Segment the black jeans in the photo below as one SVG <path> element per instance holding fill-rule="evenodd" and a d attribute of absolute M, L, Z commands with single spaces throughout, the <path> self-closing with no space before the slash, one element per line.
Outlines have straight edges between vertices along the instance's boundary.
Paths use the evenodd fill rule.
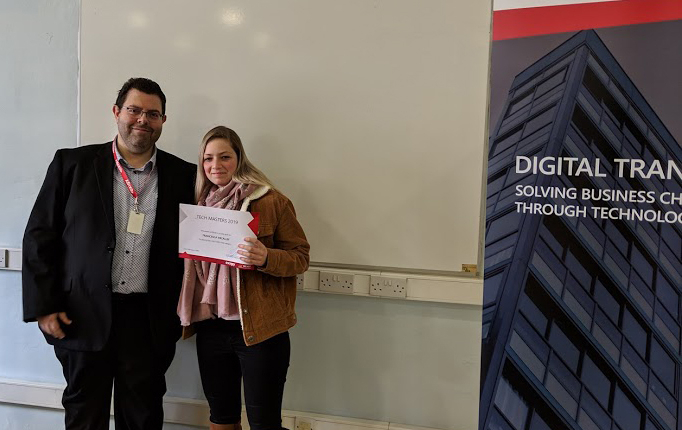
<path fill-rule="evenodd" d="M 232 424 L 240 421 L 241 413 L 241 380 L 244 379 L 244 393 L 247 415 L 250 427 L 254 430 L 281 430 L 281 409 L 284 386 L 290 358 L 290 342 L 288 332 L 282 333 L 255 345 L 245 346 L 240 322 L 236 320 L 230 321 L 215 319 L 197 323 L 197 349 L 199 366 L 203 388 L 210 407 L 210 421 L 216 424 Z"/>
<path fill-rule="evenodd" d="M 105 430 L 109 429 L 111 395 L 113 385 L 115 429 L 120 430 L 161 430 L 163 425 L 163 396 L 166 390 L 165 373 L 171 363 L 175 350 L 175 344 L 166 345 L 165 350 L 160 351 L 152 346 L 152 337 L 149 320 L 147 294 L 134 294 L 126 295 L 114 294 L 112 305 L 112 325 L 110 338 L 102 351 L 74 351 L 55 347 L 55 353 L 61 363 L 67 384 L 61 400 L 65 410 L 65 426 L 67 430 Z"/>

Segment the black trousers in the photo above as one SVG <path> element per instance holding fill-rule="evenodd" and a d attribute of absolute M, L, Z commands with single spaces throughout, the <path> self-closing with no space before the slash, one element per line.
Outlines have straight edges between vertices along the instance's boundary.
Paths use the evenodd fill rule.
<path fill-rule="evenodd" d="M 244 397 L 249 425 L 252 430 L 280 430 L 282 399 L 290 355 L 290 341 L 288 332 L 282 333 L 252 346 L 246 346 L 243 337 L 242 329 L 239 321 L 228 321 L 220 319 L 201 321 L 197 326 L 197 345 L 198 361 L 203 388 L 210 407 L 210 421 L 217 424 L 232 424 L 240 421 L 241 413 L 241 386 L 243 377 Z"/>
<path fill-rule="evenodd" d="M 147 294 L 114 294 L 112 309 L 112 326 L 110 338 L 103 351 L 74 351 L 55 347 L 55 353 L 61 363 L 67 384 L 61 401 L 65 409 L 65 420 L 66 430 L 105 430 L 109 428 L 111 396 L 113 386 L 115 429 L 120 430 L 161 430 L 163 425 L 162 398 L 166 391 L 165 374 L 172 360 L 175 350 L 175 344 L 166 345 L 162 351 L 153 347 L 148 311 Z"/>

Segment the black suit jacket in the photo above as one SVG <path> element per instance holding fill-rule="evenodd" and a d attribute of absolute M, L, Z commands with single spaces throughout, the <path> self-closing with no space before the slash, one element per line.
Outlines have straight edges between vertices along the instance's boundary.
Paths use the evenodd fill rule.
<path fill-rule="evenodd" d="M 114 248 L 116 243 L 113 209 L 113 181 L 114 163 L 111 148 L 112 143 L 57 150 L 30 216 L 23 239 L 22 275 L 24 322 L 35 321 L 38 316 L 65 311 L 74 323 L 65 327 L 66 337 L 61 340 L 45 335 L 48 343 L 67 349 L 86 351 L 102 350 L 109 337 L 112 317 L 112 297 L 111 274 Z M 157 148 L 158 192 L 157 209 L 150 250 L 148 286 L 150 321 L 154 343 L 163 348 L 176 341 L 181 331 L 176 311 L 183 274 L 183 262 L 178 256 L 178 231 L 179 203 L 193 203 L 193 191 L 196 166 Z"/>

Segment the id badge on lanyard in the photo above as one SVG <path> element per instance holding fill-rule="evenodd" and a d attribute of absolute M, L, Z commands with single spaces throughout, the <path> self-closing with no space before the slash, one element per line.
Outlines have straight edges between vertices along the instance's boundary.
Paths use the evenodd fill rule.
<path fill-rule="evenodd" d="M 133 186 L 128 176 L 122 167 L 118 159 L 116 151 L 116 138 L 112 143 L 112 152 L 116 166 L 122 178 L 134 200 L 134 208 L 130 211 L 127 226 L 127 231 L 137 235 L 141 234 L 144 221 L 145 214 L 139 211 L 139 195 Z M 142 191 L 151 172 L 150 171 L 140 191 Z"/>

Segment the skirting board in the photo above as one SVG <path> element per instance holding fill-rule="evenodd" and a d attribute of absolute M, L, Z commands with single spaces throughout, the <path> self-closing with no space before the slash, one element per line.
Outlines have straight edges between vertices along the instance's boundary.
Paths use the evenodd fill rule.
<path fill-rule="evenodd" d="M 437 430 L 388 422 L 376 421 L 284 410 L 282 411 L 283 427 L 293 430 Z M 0 403 L 4 403 L 53 409 L 62 409 L 61 400 L 63 385 L 41 383 L 28 381 L 4 379 L 0 378 Z M 164 400 L 165 422 L 187 425 L 208 427 L 209 423 L 208 419 L 209 413 L 207 403 L 201 400 L 165 396 Z M 248 422 L 244 411 L 242 411 L 242 425 L 245 430 L 249 429 Z"/>

